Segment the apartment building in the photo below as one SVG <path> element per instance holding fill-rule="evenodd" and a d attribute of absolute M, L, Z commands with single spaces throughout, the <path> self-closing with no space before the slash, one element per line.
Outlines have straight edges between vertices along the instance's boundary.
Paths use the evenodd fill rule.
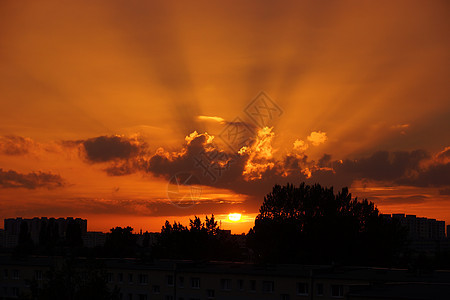
<path fill-rule="evenodd" d="M 6 248 L 13 248 L 18 245 L 19 236 L 22 225 L 24 222 L 34 244 L 38 244 L 40 235 L 44 229 L 47 230 L 53 230 L 57 233 L 59 237 L 65 237 L 67 230 L 69 224 L 73 222 L 79 226 L 81 230 L 81 235 L 84 236 L 87 231 L 87 220 L 85 219 L 68 217 L 66 218 L 51 218 L 43 217 L 39 218 L 37 217 L 29 219 L 18 217 L 20 218 L 14 218 L 4 219 L 4 223 L 3 242 L 2 246 Z"/>
<path fill-rule="evenodd" d="M 319 299 L 323 300 L 350 299 L 394 299 L 394 294 L 404 299 L 417 299 L 414 295 L 426 294 L 437 299 L 442 295 L 450 295 L 450 272 L 440 271 L 423 275 L 410 273 L 405 270 L 359 267 L 310 266 L 300 265 L 258 265 L 246 263 L 218 262 L 203 262 L 160 260 L 148 264 L 136 259 L 100 259 L 108 287 L 119 291 L 119 299 L 128 300 L 148 300 L 152 299 L 169 300 L 223 300 L 227 299 L 248 300 L 267 300 L 271 299 L 284 300 Z M 30 257 L 26 260 L 13 260 L 7 256 L 0 256 L 0 299 L 14 299 L 30 293 L 30 281 L 40 286 L 46 281 L 47 271 L 51 268 L 61 266 L 64 262 L 63 258 L 40 257 Z M 81 275 L 87 264 L 86 259 L 77 259 L 77 268 Z M 411 295 L 411 290 L 416 292 Z"/>

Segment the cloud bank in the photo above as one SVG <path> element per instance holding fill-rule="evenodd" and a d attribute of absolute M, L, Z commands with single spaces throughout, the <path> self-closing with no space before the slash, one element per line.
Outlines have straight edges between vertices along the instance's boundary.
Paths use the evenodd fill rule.
<path fill-rule="evenodd" d="M 311 160 L 305 152 L 311 148 L 327 142 L 327 134 L 321 131 L 313 132 L 306 138 L 306 142 L 300 139 L 294 140 L 292 149 L 283 155 L 277 155 L 273 143 L 275 134 L 272 128 L 266 127 L 258 130 L 251 144 L 244 146 L 235 153 L 219 146 L 215 142 L 215 137 L 207 133 L 194 132 L 185 138 L 183 145 L 177 151 L 168 151 L 161 147 L 152 153 L 146 143 L 139 142 L 136 138 L 130 138 L 114 136 L 104 136 L 90 139 L 83 142 L 86 160 L 91 163 L 105 163 L 107 175 L 118 176 L 141 172 L 168 179 L 180 172 L 189 172 L 198 179 L 202 185 L 231 190 L 237 193 L 255 197 L 259 199 L 269 191 L 274 184 L 283 184 L 287 182 L 297 183 L 303 181 L 310 183 L 317 183 L 338 188 L 352 185 L 356 180 L 375 182 L 391 185 L 403 185 L 419 187 L 439 187 L 444 194 L 450 186 L 450 146 L 435 155 L 423 150 L 403 151 L 379 151 L 368 156 L 357 159 L 333 159 L 330 154 L 325 154 L 318 160 Z"/>
<path fill-rule="evenodd" d="M 50 189 L 62 187 L 65 185 L 65 181 L 63 179 L 60 175 L 53 174 L 49 172 L 31 172 L 27 174 L 23 174 L 12 170 L 6 171 L 0 168 L 0 188 L 24 188 L 29 189 L 46 188 Z"/>

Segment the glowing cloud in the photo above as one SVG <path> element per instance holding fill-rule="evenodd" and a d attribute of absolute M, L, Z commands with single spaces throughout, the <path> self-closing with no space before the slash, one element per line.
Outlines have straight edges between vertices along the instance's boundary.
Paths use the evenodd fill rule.
<path fill-rule="evenodd" d="M 313 144 L 311 145 L 317 146 L 324 143 L 328 139 L 326 133 L 327 132 L 316 131 L 318 132 L 314 131 L 307 137 L 307 140 L 311 142 Z"/>
<path fill-rule="evenodd" d="M 204 116 L 202 115 L 197 117 L 199 120 L 208 121 L 212 121 L 217 122 L 221 124 L 225 124 L 226 123 L 225 119 L 221 118 L 222 117 L 212 116 Z"/>
<path fill-rule="evenodd" d="M 293 144 L 293 149 L 297 151 L 303 152 L 307 150 L 309 146 L 308 144 L 307 144 L 302 140 L 297 139 Z"/>
<path fill-rule="evenodd" d="M 274 163 L 272 160 L 273 157 L 272 140 L 275 135 L 272 131 L 273 128 L 265 127 L 257 131 L 258 133 L 255 142 L 250 146 L 245 146 L 240 149 L 239 154 L 242 155 L 248 155 L 248 159 L 244 168 L 243 174 L 247 180 L 261 179 L 263 172 L 274 167 Z"/>

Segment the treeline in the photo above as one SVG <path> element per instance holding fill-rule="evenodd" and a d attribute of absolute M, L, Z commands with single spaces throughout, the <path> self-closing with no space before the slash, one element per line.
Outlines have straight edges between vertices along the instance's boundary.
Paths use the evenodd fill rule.
<path fill-rule="evenodd" d="M 194 220 L 190 220 L 189 228 L 179 223 L 175 222 L 171 225 L 167 220 L 163 226 L 154 249 L 154 256 L 160 258 L 183 259 L 192 259 L 197 260 L 201 259 L 210 260 L 243 260 L 242 252 L 237 242 L 228 234 L 219 228 L 213 214 L 210 218 L 207 215 L 203 223 L 199 217 L 195 217 Z"/>
<path fill-rule="evenodd" d="M 450 268 L 450 253 L 439 252 L 434 258 L 409 251 L 406 231 L 395 219 L 389 220 L 383 219 L 372 201 L 354 199 L 346 187 L 337 193 L 331 188 L 302 183 L 298 187 L 291 184 L 283 186 L 275 185 L 271 193 L 265 196 L 254 226 L 246 236 L 233 236 L 219 227 L 214 215 L 208 216 L 203 220 L 196 216 L 188 225 L 166 221 L 155 241 L 149 233 L 139 234 L 139 244 L 131 227 L 113 227 L 106 236 L 105 245 L 95 248 L 83 247 L 79 225 L 74 222 L 68 224 L 64 239 L 58 236 L 58 230 L 50 223 L 44 226 L 39 237 L 39 245 L 33 245 L 25 224 L 20 232 L 19 245 L 14 252 L 19 255 L 36 254 L 99 257 L 134 257 L 149 261 L 163 258 L 174 259 L 251 261 L 259 263 L 343 264 L 348 265 L 388 266 L 415 268 L 428 266 L 438 268 Z"/>

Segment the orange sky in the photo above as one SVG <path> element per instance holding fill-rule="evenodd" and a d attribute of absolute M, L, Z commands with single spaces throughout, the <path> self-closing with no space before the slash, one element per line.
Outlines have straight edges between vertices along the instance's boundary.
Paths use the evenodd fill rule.
<path fill-rule="evenodd" d="M 73 216 L 88 218 L 89 230 L 107 230 L 114 226 L 126 225 L 158 232 L 165 219 L 187 222 L 194 215 L 217 214 L 224 227 L 241 234 L 249 229 L 265 194 L 276 184 L 308 182 L 340 187 L 349 186 L 354 196 L 370 198 L 385 213 L 403 212 L 450 221 L 450 74 L 449 5 L 448 1 L 238 1 L 107 1 L 1 1 L 0 9 L 0 217 Z M 193 176 L 180 191 L 174 189 L 173 179 Z M 243 222 L 232 223 L 227 220 L 227 213 L 243 213 Z M 241 144 L 228 134 L 235 129 L 242 133 Z M 264 102 L 271 110 L 261 107 Z"/>

